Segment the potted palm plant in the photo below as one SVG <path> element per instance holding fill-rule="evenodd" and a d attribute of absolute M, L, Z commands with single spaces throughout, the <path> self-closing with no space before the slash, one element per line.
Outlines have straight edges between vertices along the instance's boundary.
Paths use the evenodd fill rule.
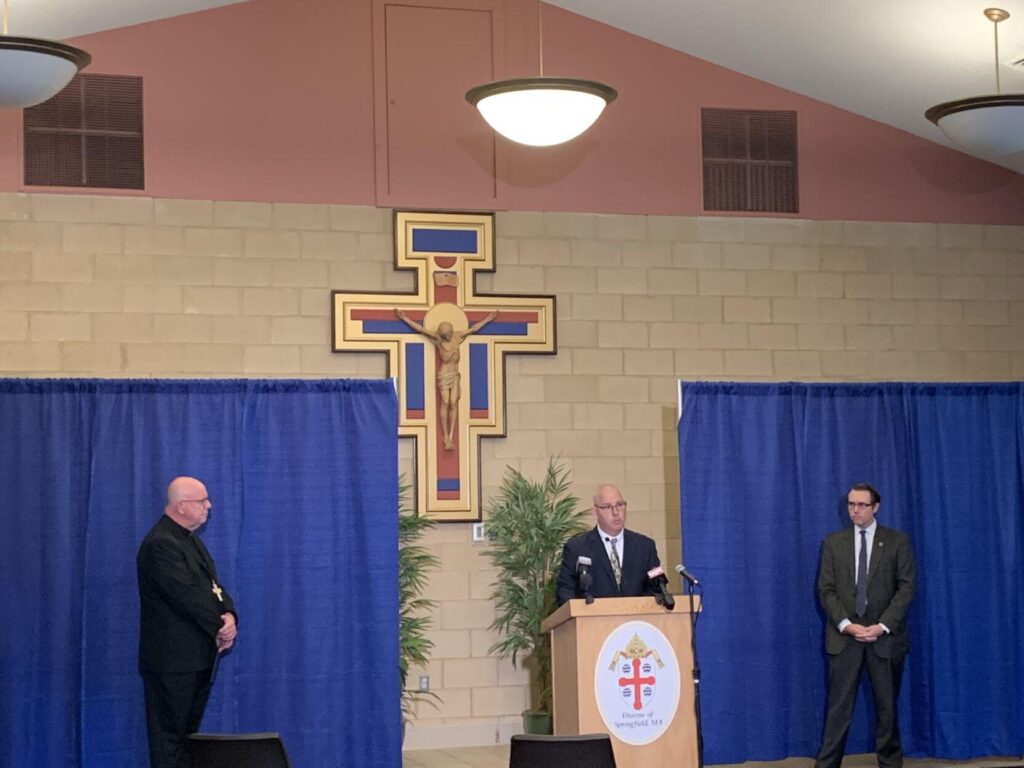
<path fill-rule="evenodd" d="M 502 658 L 510 657 L 517 666 L 521 656 L 530 660 L 531 680 L 531 708 L 523 713 L 525 730 L 529 733 L 551 733 L 551 651 L 549 634 L 541 631 L 541 622 L 555 609 L 555 583 L 565 541 L 585 528 L 585 510 L 580 509 L 579 499 L 569 494 L 569 472 L 551 459 L 542 482 L 533 482 L 511 467 L 507 468 L 502 486 L 486 507 L 487 530 L 491 545 L 487 554 L 498 573 L 491 595 L 495 603 L 496 617 L 491 625 L 501 636 L 489 650 Z"/>
<path fill-rule="evenodd" d="M 415 515 L 408 505 L 408 485 L 400 480 L 399 491 L 399 544 L 398 559 L 399 581 L 399 661 L 404 741 L 405 724 L 412 715 L 418 702 L 427 701 L 432 704 L 437 694 L 406 686 L 411 666 L 427 664 L 433 644 L 428 635 L 430 616 L 436 602 L 423 596 L 430 571 L 438 566 L 440 560 L 419 543 L 424 533 L 435 525 L 435 521 Z"/>

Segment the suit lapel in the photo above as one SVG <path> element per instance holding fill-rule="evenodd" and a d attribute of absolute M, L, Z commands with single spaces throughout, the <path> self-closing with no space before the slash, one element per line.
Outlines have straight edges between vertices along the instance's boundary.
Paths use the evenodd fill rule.
<path fill-rule="evenodd" d="M 595 527 L 589 534 L 592 557 L 595 561 L 601 563 L 611 585 L 615 586 L 616 582 L 605 542 L 598 528 Z"/>
<path fill-rule="evenodd" d="M 192 568 L 213 578 L 213 564 L 208 552 L 199 539 L 166 516 L 160 520 L 164 527 L 165 535 L 171 539 L 180 550 Z"/>
<path fill-rule="evenodd" d="M 844 535 L 842 539 L 842 555 L 839 559 L 842 569 L 841 574 L 837 574 L 836 585 L 844 584 L 848 584 L 855 589 L 856 581 L 856 551 L 855 542 L 857 527 L 852 525 Z"/>
<path fill-rule="evenodd" d="M 200 570 L 213 580 L 215 580 L 215 574 L 212 559 L 201 540 L 193 534 L 189 537 L 190 541 L 188 545 L 193 551 L 194 559 Z"/>
<path fill-rule="evenodd" d="M 888 530 L 879 524 L 876 528 L 868 570 L 868 584 L 870 585 L 878 568 L 886 554 L 887 550 L 888 536 Z"/>
<path fill-rule="evenodd" d="M 623 575 L 623 581 L 625 584 L 627 569 L 633 566 L 638 562 L 637 557 L 633 549 L 635 542 L 633 538 L 625 528 L 621 535 L 622 545 L 621 556 L 620 558 Z"/>

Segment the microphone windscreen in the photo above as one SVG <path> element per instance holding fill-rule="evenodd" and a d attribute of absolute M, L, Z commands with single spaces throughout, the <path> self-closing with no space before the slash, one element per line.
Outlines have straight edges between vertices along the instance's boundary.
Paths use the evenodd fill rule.
<path fill-rule="evenodd" d="M 700 582 L 687 570 L 683 564 L 679 564 L 675 566 L 675 571 L 681 576 L 693 585 L 698 585 Z"/>

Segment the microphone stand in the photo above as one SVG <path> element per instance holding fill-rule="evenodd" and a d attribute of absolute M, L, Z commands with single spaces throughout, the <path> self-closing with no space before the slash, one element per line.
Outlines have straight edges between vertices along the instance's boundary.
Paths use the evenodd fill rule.
<path fill-rule="evenodd" d="M 585 603 L 587 605 L 592 605 L 595 599 L 592 594 L 592 587 L 593 579 L 591 574 L 587 571 L 583 571 L 579 573 L 579 584 L 584 593 Z"/>
<path fill-rule="evenodd" d="M 684 578 L 683 579 L 688 596 L 691 625 L 691 649 L 693 661 L 692 675 L 694 684 L 694 704 L 697 750 L 697 768 L 703 768 L 704 764 L 702 726 L 700 698 L 700 680 L 701 674 L 698 660 L 697 647 L 697 614 L 694 608 L 694 585 Z"/>

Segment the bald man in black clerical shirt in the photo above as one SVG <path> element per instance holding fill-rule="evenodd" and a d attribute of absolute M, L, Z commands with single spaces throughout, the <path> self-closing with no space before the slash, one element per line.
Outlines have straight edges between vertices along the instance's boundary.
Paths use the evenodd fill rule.
<path fill-rule="evenodd" d="M 139 665 L 144 687 L 151 768 L 187 768 L 189 764 L 184 737 L 198 730 L 210 693 L 217 655 L 231 648 L 237 635 L 235 603 L 219 581 L 212 558 L 195 532 L 206 522 L 211 505 L 205 486 L 193 477 L 178 477 L 168 485 L 165 512 L 142 541 L 136 558 L 141 609 Z"/>

